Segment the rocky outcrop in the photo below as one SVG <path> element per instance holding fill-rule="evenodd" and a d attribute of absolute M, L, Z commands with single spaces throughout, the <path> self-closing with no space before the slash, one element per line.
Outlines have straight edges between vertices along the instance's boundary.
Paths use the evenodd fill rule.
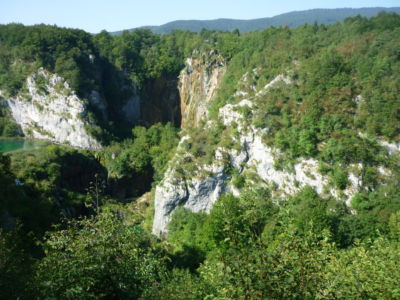
<path fill-rule="evenodd" d="M 214 174 L 204 179 L 199 179 L 194 177 L 185 179 L 174 176 L 176 171 L 173 167 L 169 168 L 162 183 L 157 186 L 155 192 L 155 213 L 153 225 L 153 233 L 158 236 L 166 234 L 168 224 L 171 219 L 173 211 L 179 206 L 182 205 L 186 208 L 194 212 L 204 211 L 208 212 L 221 194 L 228 192 L 230 189 L 228 182 L 229 177 L 227 173 L 224 165 L 217 161 L 211 166 L 204 166 L 204 170 Z"/>
<path fill-rule="evenodd" d="M 197 126 L 202 119 L 206 119 L 207 113 L 207 105 L 214 97 L 224 75 L 226 70 L 226 65 L 222 57 L 213 52 L 195 58 L 187 58 L 185 62 L 185 68 L 180 72 L 178 80 L 175 76 L 162 76 L 153 80 L 149 80 L 145 83 L 140 96 L 140 110 L 141 114 L 140 119 L 144 125 L 150 125 L 159 122 L 165 123 L 170 122 L 176 126 L 181 128 Z"/>
<path fill-rule="evenodd" d="M 301 159 L 289 170 L 277 168 L 277 161 L 281 153 L 277 149 L 267 146 L 263 141 L 263 136 L 267 129 L 257 129 L 249 123 L 241 112 L 245 108 L 252 109 L 254 105 L 254 98 L 240 100 L 237 104 L 229 104 L 221 108 L 219 112 L 219 119 L 227 128 L 236 126 L 239 133 L 234 139 L 235 146 L 230 149 L 219 147 L 215 152 L 213 162 L 209 165 L 199 165 L 196 173 L 189 176 L 177 176 L 177 169 L 182 168 L 182 162 L 191 156 L 182 149 L 187 136 L 183 139 L 178 147 L 177 154 L 166 173 L 163 181 L 156 187 L 155 196 L 155 216 L 153 226 L 153 233 L 157 235 L 163 235 L 167 233 L 167 226 L 175 209 L 181 205 L 194 212 L 203 211 L 208 212 L 221 194 L 228 192 L 238 195 L 241 191 L 232 183 L 232 167 L 238 176 L 246 176 L 246 174 L 252 174 L 251 178 L 259 178 L 252 185 L 260 184 L 269 186 L 273 193 L 274 197 L 282 198 L 295 193 L 305 186 L 310 186 L 322 195 L 330 195 L 348 201 L 354 194 L 358 192 L 361 185 L 359 177 L 355 174 L 350 173 L 349 179 L 350 183 L 345 190 L 339 191 L 332 187 L 327 176 L 320 174 L 317 159 Z M 264 95 L 268 89 L 277 84 L 290 84 L 290 78 L 280 75 L 263 88 L 257 95 Z M 207 126 L 215 126 L 212 121 L 208 121 Z M 353 166 L 355 170 L 360 166 Z"/>
<path fill-rule="evenodd" d="M 400 152 L 400 142 L 394 142 L 390 143 L 384 140 L 380 139 L 379 141 L 378 139 L 378 143 L 387 150 L 389 154 L 392 154 Z"/>
<path fill-rule="evenodd" d="M 26 83 L 27 90 L 19 93 L 16 97 L 7 99 L 8 106 L 14 119 L 21 127 L 25 135 L 29 137 L 49 140 L 56 143 L 64 143 L 74 147 L 90 149 L 100 149 L 101 145 L 97 140 L 88 134 L 87 129 L 90 125 L 85 119 L 87 111 L 87 101 L 79 98 L 64 79 L 55 74 L 51 74 L 43 69 L 39 69 L 39 71 L 28 77 Z M 90 98 L 93 104 L 102 105 L 98 93 L 93 92 Z"/>
<path fill-rule="evenodd" d="M 262 140 L 262 132 L 252 128 L 245 134 L 240 136 L 241 151 L 221 148 L 216 151 L 214 164 L 201 167 L 201 171 L 206 171 L 210 175 L 205 177 L 195 176 L 183 179 L 175 176 L 174 167 L 168 170 L 163 181 L 156 187 L 155 198 L 155 216 L 153 226 L 153 233 L 157 235 L 167 234 L 167 227 L 173 212 L 178 206 L 182 205 L 187 209 L 194 212 L 204 211 L 208 212 L 221 194 L 228 192 L 238 195 L 240 191 L 231 183 L 230 168 L 234 167 L 239 175 L 255 173 L 263 183 L 272 188 L 275 197 L 280 198 L 296 193 L 305 186 L 310 186 L 321 195 L 332 195 L 339 198 L 343 195 L 345 200 L 350 199 L 360 189 L 360 179 L 352 173 L 349 177 L 351 184 L 341 193 L 330 186 L 328 177 L 319 173 L 318 161 L 314 159 L 304 159 L 295 164 L 292 170 L 280 170 L 276 168 L 276 160 L 279 154 L 278 150 L 265 145 Z M 229 164 L 224 164 L 224 157 L 229 157 Z"/>
<path fill-rule="evenodd" d="M 178 87 L 181 100 L 181 112 L 182 118 L 181 127 L 196 126 L 198 125 L 200 120 L 207 118 L 207 105 L 212 100 L 216 93 L 216 91 L 220 85 L 222 78 L 226 71 L 226 65 L 221 56 L 211 53 L 205 57 L 197 58 L 187 58 L 185 62 L 185 67 L 181 72 L 179 76 L 179 83 Z"/>

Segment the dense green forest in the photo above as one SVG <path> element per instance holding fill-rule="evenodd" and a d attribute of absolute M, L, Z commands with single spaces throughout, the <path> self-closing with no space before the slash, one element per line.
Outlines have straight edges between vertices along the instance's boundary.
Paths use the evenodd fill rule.
<path fill-rule="evenodd" d="M 112 117 L 105 121 L 93 108 L 93 116 L 106 145 L 101 151 L 80 150 L 60 145 L 51 145 L 41 149 L 0 154 L 0 299 L 400 299 L 400 194 L 399 153 L 389 154 L 379 141 L 398 142 L 400 131 L 399 73 L 400 69 L 400 15 L 383 13 L 373 18 L 354 17 L 333 25 L 305 25 L 297 28 L 277 27 L 246 33 L 202 30 L 198 33 L 175 31 L 168 35 L 157 35 L 148 30 L 139 30 L 114 36 L 106 32 L 91 35 L 82 31 L 42 25 L 27 27 L 16 24 L 0 26 L 0 87 L 5 93 L 1 101 L 23 89 L 25 77 L 41 66 L 64 77 L 83 99 L 94 89 L 99 90 L 106 100 Z M 332 197 L 318 195 L 312 188 L 306 187 L 283 201 L 274 198 L 270 188 L 253 185 L 245 178 L 236 180 L 241 189 L 241 196 L 223 195 L 208 213 L 193 213 L 180 207 L 173 216 L 167 237 L 160 239 L 151 234 L 154 187 L 163 177 L 182 135 L 191 136 L 182 147 L 197 158 L 180 167 L 188 168 L 197 162 L 211 160 L 216 146 L 235 147 L 230 138 L 237 134 L 237 128 L 227 128 L 217 120 L 218 109 L 226 104 L 240 101 L 236 91 L 245 91 L 256 103 L 255 110 L 243 109 L 248 125 L 269 129 L 263 137 L 265 143 L 282 150 L 281 168 L 288 168 L 301 157 L 319 159 L 321 172 L 330 175 L 333 185 L 342 190 L 348 183 L 347 173 L 352 164 L 363 163 L 362 188 L 351 200 L 350 207 Z M 209 115 L 216 125 L 214 129 L 190 128 L 180 129 L 169 123 L 135 127 L 119 122 L 118 108 L 132 93 L 131 84 L 142 90 L 159 77 L 176 77 L 184 65 L 185 56 L 220 55 L 227 61 L 227 70 L 215 100 L 210 104 Z M 265 96 L 255 97 L 255 93 L 280 74 L 285 74 L 293 80 L 290 88 L 274 87 Z M 5 136 L 14 136 L 17 130 L 3 105 L 0 112 L 0 132 Z M 378 169 L 383 166 L 391 172 L 390 179 L 382 183 Z M 246 72 L 252 75 L 242 79 Z"/>

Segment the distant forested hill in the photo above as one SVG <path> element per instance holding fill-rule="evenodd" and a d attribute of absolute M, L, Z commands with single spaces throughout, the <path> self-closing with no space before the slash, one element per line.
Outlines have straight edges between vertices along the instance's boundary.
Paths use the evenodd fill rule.
<path fill-rule="evenodd" d="M 373 8 L 361 8 L 315 9 L 303 11 L 295 11 L 279 15 L 273 17 L 247 20 L 226 19 L 206 20 L 179 20 L 171 22 L 158 26 L 145 26 L 141 28 L 151 29 L 154 33 L 163 34 L 167 34 L 176 29 L 183 30 L 187 30 L 193 32 L 200 32 L 203 28 L 210 30 L 232 31 L 234 29 L 239 29 L 241 33 L 256 30 L 261 30 L 271 26 L 279 26 L 286 25 L 290 27 L 296 27 L 307 23 L 312 25 L 315 21 L 320 24 L 331 24 L 337 22 L 342 22 L 345 18 L 358 15 L 369 17 L 375 16 L 381 11 L 400 13 L 400 7 L 385 8 L 383 7 L 375 7 Z M 118 31 L 113 34 L 119 34 L 123 31 Z M 136 28 L 128 30 L 130 31 Z"/>

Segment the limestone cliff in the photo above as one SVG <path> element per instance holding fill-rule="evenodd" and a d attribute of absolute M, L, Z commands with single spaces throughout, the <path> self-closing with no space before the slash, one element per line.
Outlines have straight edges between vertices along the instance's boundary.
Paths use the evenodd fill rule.
<path fill-rule="evenodd" d="M 280 85 L 284 88 L 290 87 L 291 81 L 289 76 L 283 74 L 278 76 L 260 90 L 256 92 L 254 97 L 239 101 L 235 104 L 227 104 L 219 110 L 219 122 L 224 124 L 226 130 L 233 130 L 237 133 L 232 135 L 232 147 L 227 147 L 219 144 L 213 154 L 211 162 L 201 162 L 192 154 L 185 150 L 185 143 L 189 140 L 194 140 L 198 137 L 185 136 L 178 147 L 177 153 L 165 175 L 163 180 L 155 189 L 155 214 L 153 226 L 153 233 L 157 235 L 163 235 L 167 233 L 167 226 L 175 209 L 181 205 L 194 212 L 203 211 L 209 211 L 220 195 L 229 191 L 238 196 L 241 187 L 236 185 L 234 181 L 235 177 L 247 177 L 248 186 L 266 186 L 271 190 L 275 199 L 285 199 L 287 195 L 294 194 L 305 186 L 310 186 L 321 195 L 332 196 L 342 201 L 349 201 L 362 187 L 360 176 L 361 165 L 353 165 L 348 177 L 349 183 L 345 189 L 340 191 L 330 184 L 328 176 L 320 173 L 317 159 L 300 159 L 289 169 L 281 169 L 277 163 L 281 154 L 279 150 L 266 145 L 262 139 L 268 128 L 259 129 L 251 125 L 243 112 L 254 109 L 257 98 L 265 95 L 271 87 Z M 208 121 L 205 130 L 211 131 L 216 125 L 215 121 Z M 188 161 L 196 162 L 196 167 L 186 165 Z M 382 171 L 382 176 L 389 176 L 389 174 Z M 237 93 L 239 96 L 246 93 Z M 194 172 L 189 170 L 194 168 Z"/>
<path fill-rule="evenodd" d="M 205 57 L 195 58 L 187 58 L 185 62 L 185 67 L 181 72 L 179 76 L 179 85 L 178 85 L 181 102 L 181 114 L 182 118 L 181 127 L 196 126 L 198 125 L 200 120 L 207 118 L 207 105 L 212 100 L 215 95 L 217 90 L 221 83 L 222 78 L 226 71 L 226 64 L 222 57 L 213 53 L 211 53 Z"/>
<path fill-rule="evenodd" d="M 22 90 L 17 96 L 7 99 L 7 103 L 10 109 L 12 116 L 21 127 L 24 134 L 29 137 L 49 140 L 56 143 L 64 143 L 74 147 L 92 149 L 100 149 L 101 145 L 97 140 L 88 134 L 87 127 L 91 125 L 85 119 L 87 112 L 87 100 L 79 98 L 64 79 L 55 74 L 51 74 L 43 69 L 39 69 L 39 71 L 34 73 L 26 79 L 26 89 Z M 99 93 L 93 92 L 91 101 L 98 101 L 96 95 Z"/>

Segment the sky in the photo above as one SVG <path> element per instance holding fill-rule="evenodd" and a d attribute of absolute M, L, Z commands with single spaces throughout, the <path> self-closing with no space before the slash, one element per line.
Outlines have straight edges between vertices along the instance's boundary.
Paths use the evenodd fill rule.
<path fill-rule="evenodd" d="M 185 0 L 90 0 L 0 0 L 0 24 L 15 23 L 21 23 L 27 25 L 39 24 L 41 23 L 66 27 L 83 29 L 92 33 L 97 33 L 104 29 L 110 32 L 147 25 L 159 25 L 176 20 L 186 20 L 190 19 L 205 20 L 221 18 L 249 19 L 269 17 L 296 10 L 305 10 L 315 8 L 337 8 L 350 7 L 354 8 L 367 7 L 400 7 L 400 0 L 272 0 L 199 0 L 195 1 Z"/>

